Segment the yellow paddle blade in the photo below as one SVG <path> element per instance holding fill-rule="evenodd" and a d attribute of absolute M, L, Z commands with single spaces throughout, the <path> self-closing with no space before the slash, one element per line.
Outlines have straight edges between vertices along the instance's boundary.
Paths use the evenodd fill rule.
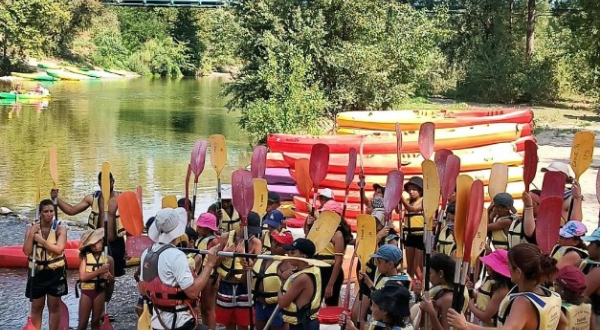
<path fill-rule="evenodd" d="M 330 242 L 334 235 L 341 221 L 341 217 L 336 213 L 332 211 L 327 210 L 320 213 L 318 217 L 315 221 L 311 229 L 306 238 L 312 241 L 315 245 L 316 249 L 316 253 L 319 253 L 325 249 Z"/>
<path fill-rule="evenodd" d="M 42 160 L 38 173 L 37 182 L 37 189 L 34 195 L 35 207 L 36 213 L 35 211 L 36 216 L 34 220 L 35 221 L 37 221 L 39 214 L 38 215 L 39 208 L 39 204 L 41 200 L 41 187 L 42 175 L 45 164 L 46 159 L 45 154 Z"/>
<path fill-rule="evenodd" d="M 56 147 L 52 147 L 51 149 L 50 147 L 49 158 L 49 162 L 50 172 L 53 183 L 53 187 L 56 188 L 58 187 L 58 172 L 57 151 Z"/>
<path fill-rule="evenodd" d="M 456 254 L 457 258 L 461 259 L 463 258 L 464 250 L 463 252 L 465 242 L 464 241 L 467 221 L 468 207 L 470 196 L 471 187 L 473 183 L 473 179 L 467 175 L 460 175 L 457 179 L 456 209 L 455 214 L 455 220 L 454 235 L 457 245 L 457 249 Z"/>
<path fill-rule="evenodd" d="M 579 180 L 580 176 L 588 169 L 592 161 L 593 157 L 593 153 L 595 142 L 595 137 L 594 133 L 587 131 L 581 131 L 575 134 L 572 146 L 570 158 L 570 164 L 575 175 L 575 179 Z"/>
<path fill-rule="evenodd" d="M 101 190 L 103 198 L 104 204 L 104 211 L 107 212 L 108 210 L 108 205 L 110 198 L 110 177 L 111 167 L 109 162 L 103 162 L 102 166 L 101 185 Z"/>
<path fill-rule="evenodd" d="M 441 188 L 436 163 L 431 160 L 426 160 L 422 162 L 423 182 L 423 191 L 424 195 L 423 202 L 424 213 L 425 217 L 427 230 L 429 231 L 433 230 L 433 222 L 435 214 L 439 206 Z"/>
<path fill-rule="evenodd" d="M 483 213 L 476 235 L 474 240 L 472 244 L 471 257 L 470 255 L 471 261 L 470 265 L 474 266 L 477 261 L 479 255 L 485 248 L 487 233 L 488 218 L 487 209 L 483 208 Z"/>
<path fill-rule="evenodd" d="M 268 200 L 268 196 L 267 181 L 261 178 L 253 178 L 254 198 L 254 203 L 252 211 L 260 215 L 261 219 L 266 213 L 266 209 Z"/>
<path fill-rule="evenodd" d="M 227 153 L 225 136 L 220 134 L 214 134 L 209 137 L 210 148 L 211 154 L 211 163 L 213 167 L 217 174 L 217 177 L 220 177 L 221 172 L 223 169 L 227 161 Z"/>
<path fill-rule="evenodd" d="M 500 163 L 495 163 L 492 167 L 490 172 L 490 176 L 488 188 L 488 194 L 492 200 L 498 193 L 505 192 L 507 187 L 508 179 L 508 166 L 504 164 Z"/>
<path fill-rule="evenodd" d="M 279 206 L 278 210 L 281 211 L 285 218 L 293 218 L 295 217 L 293 205 L 284 205 L 286 204 Z"/>
<path fill-rule="evenodd" d="M 144 304 L 143 311 L 138 320 L 138 325 L 137 329 L 140 330 L 152 330 L 151 323 L 151 316 L 149 312 L 148 306 L 146 302 L 144 302 Z"/>
<path fill-rule="evenodd" d="M 174 195 L 166 195 L 168 196 L 164 196 L 162 200 L 162 208 L 174 208 L 174 209 L 178 207 L 177 200 L 176 196 Z"/>
<path fill-rule="evenodd" d="M 363 265 L 367 263 L 370 258 L 370 255 L 376 252 L 377 244 L 377 237 L 376 220 L 373 216 L 365 214 L 360 214 L 357 218 L 357 241 L 358 247 L 356 253 L 360 261 Z"/>

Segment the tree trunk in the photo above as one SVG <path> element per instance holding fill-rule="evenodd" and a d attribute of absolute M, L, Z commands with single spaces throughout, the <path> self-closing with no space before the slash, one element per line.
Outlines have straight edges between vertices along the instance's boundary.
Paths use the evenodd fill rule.
<path fill-rule="evenodd" d="M 512 35 L 513 27 L 513 16 L 514 4 L 514 0 L 509 0 L 509 30 Z"/>
<path fill-rule="evenodd" d="M 527 26 L 526 49 L 526 56 L 531 57 L 534 51 L 534 42 L 535 30 L 536 8 L 536 0 L 528 0 L 528 5 L 527 12 L 528 10 L 527 22 Z"/>

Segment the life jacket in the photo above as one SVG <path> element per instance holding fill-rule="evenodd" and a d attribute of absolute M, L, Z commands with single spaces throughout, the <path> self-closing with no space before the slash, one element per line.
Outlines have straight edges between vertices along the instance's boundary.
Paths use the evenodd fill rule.
<path fill-rule="evenodd" d="M 404 230 L 410 235 L 423 235 L 424 231 L 424 219 L 423 212 L 405 212 Z M 422 203 L 423 198 L 421 197 L 409 205 L 417 204 L 418 202 Z"/>
<path fill-rule="evenodd" d="M 182 289 L 178 286 L 170 286 L 162 283 L 160 279 L 158 268 L 160 254 L 170 248 L 176 248 L 171 244 L 165 244 L 156 251 L 152 251 L 152 247 L 148 248 L 142 264 L 143 272 L 140 282 L 140 287 L 145 296 L 149 297 L 155 311 L 162 326 L 167 329 L 174 329 L 176 324 L 177 314 L 184 311 L 188 311 L 197 322 L 195 310 L 197 299 L 190 299 Z M 160 316 L 160 311 L 168 312 L 174 314 L 172 325 L 170 327 L 164 324 Z"/>
<path fill-rule="evenodd" d="M 573 305 L 564 301 L 562 304 L 562 310 L 564 314 L 567 319 L 567 325 L 564 330 L 588 330 L 590 327 L 590 323 L 592 315 L 592 308 L 591 304 L 583 303 L 579 305 Z"/>
<path fill-rule="evenodd" d="M 223 260 L 217 269 L 218 274 L 219 274 L 224 278 L 228 277 L 229 275 L 233 275 L 236 280 L 241 280 L 243 273 L 243 266 L 240 259 L 235 257 L 228 257 L 223 259 Z M 235 230 L 231 230 L 228 235 L 228 239 L 227 244 L 224 248 L 231 246 L 235 246 Z"/>
<path fill-rule="evenodd" d="M 368 330 L 384 330 L 388 329 L 388 325 L 383 322 L 382 322 L 374 320 L 369 324 Z M 391 330 L 413 330 L 413 327 L 411 323 L 408 323 L 403 326 L 397 326 L 391 327 Z"/>
<path fill-rule="evenodd" d="M 45 248 L 34 243 L 35 255 L 35 262 L 36 270 L 38 271 L 46 269 L 54 270 L 66 266 L 64 254 L 56 255 L 50 252 Z M 56 245 L 57 241 L 57 235 L 56 230 L 59 224 L 58 223 L 54 223 L 51 228 L 48 235 L 46 240 L 48 245 Z M 28 257 L 29 263 L 28 265 L 29 269 L 33 268 L 33 261 L 30 256 Z"/>
<path fill-rule="evenodd" d="M 93 194 L 93 200 L 92 209 L 90 214 L 88 218 L 88 228 L 95 229 L 103 227 L 103 217 L 100 217 L 99 206 L 99 199 L 101 195 L 101 191 L 95 191 Z M 118 208 L 117 207 L 116 216 L 116 225 L 117 237 L 123 237 L 126 232 L 122 224 L 120 217 Z M 118 191 L 117 194 L 121 194 Z"/>
<path fill-rule="evenodd" d="M 294 325 L 304 324 L 305 323 L 317 319 L 321 303 L 321 274 L 319 268 L 314 266 L 310 266 L 291 275 L 284 284 L 281 290 L 284 294 L 289 290 L 296 278 L 302 274 L 308 274 L 313 283 L 313 295 L 310 303 L 302 307 L 298 307 L 295 302 L 290 303 L 290 304 L 282 309 L 283 321 L 289 324 Z"/>
<path fill-rule="evenodd" d="M 264 298 L 266 304 L 276 304 L 278 300 L 278 292 L 281 287 L 281 281 L 277 273 L 277 269 L 280 263 L 279 261 L 274 261 L 266 268 L 266 261 L 260 258 L 254 265 L 252 271 L 253 276 L 252 281 L 253 294 L 255 298 Z"/>
<path fill-rule="evenodd" d="M 196 243 L 196 248 L 200 250 L 208 250 L 210 242 L 216 238 L 218 237 L 214 236 L 215 235 L 210 235 L 205 237 L 199 238 L 197 242 Z M 203 256 L 202 261 L 202 265 L 200 268 L 200 272 L 208 260 Z"/>
<path fill-rule="evenodd" d="M 445 293 L 449 292 L 453 293 L 453 288 L 449 286 L 445 285 L 437 285 L 430 289 L 429 294 L 429 295 L 432 300 L 436 300 L 441 298 Z M 462 313 L 466 312 L 467 308 L 468 308 L 469 300 L 468 290 L 464 290 L 464 301 L 462 309 Z"/>
<path fill-rule="evenodd" d="M 221 221 L 221 230 L 225 232 L 229 232 L 230 231 L 239 229 L 241 224 L 240 221 L 240 217 L 234 207 L 233 209 L 233 213 L 231 217 L 229 215 L 224 209 L 221 209 L 222 218 Z"/>
<path fill-rule="evenodd" d="M 374 286 L 375 290 L 382 289 L 388 281 L 393 281 L 401 283 L 404 287 L 410 290 L 411 280 L 410 276 L 404 272 L 391 276 L 383 275 L 377 271 L 375 277 Z"/>
<path fill-rule="evenodd" d="M 85 260 L 86 263 L 85 270 L 86 273 L 92 273 L 106 264 L 108 260 L 104 253 L 99 254 L 97 258 L 93 253 L 86 253 Z M 78 281 L 79 286 L 81 290 L 98 290 L 102 289 L 106 282 L 106 280 L 98 276 L 87 281 Z"/>
<path fill-rule="evenodd" d="M 572 246 L 565 246 L 555 245 L 550 254 L 550 256 L 557 260 L 558 261 L 565 255 L 570 252 L 575 252 L 579 255 L 583 262 L 587 257 L 588 259 L 588 252 L 579 248 Z M 576 265 L 576 267 L 581 267 L 581 262 L 580 265 Z"/>
<path fill-rule="evenodd" d="M 524 221 L 521 219 L 516 219 L 512 221 L 512 222 L 509 228 L 507 237 L 509 249 L 519 244 L 527 242 L 524 231 Z"/>
<path fill-rule="evenodd" d="M 271 253 L 271 234 L 270 230 L 266 229 L 265 228 L 262 232 L 262 247 L 261 254 L 268 255 L 272 254 Z"/>
<path fill-rule="evenodd" d="M 500 249 L 507 250 L 509 246 L 508 240 L 508 236 L 504 230 L 496 230 L 491 233 L 492 243 L 496 249 Z M 493 221 L 495 222 L 508 218 L 510 218 L 514 223 L 515 217 L 514 215 L 507 215 L 509 216 L 499 217 Z"/>
<path fill-rule="evenodd" d="M 587 258 L 583 260 L 582 261 L 579 267 L 585 275 L 586 275 L 594 269 L 594 268 L 599 267 L 600 267 L 600 263 L 599 261 L 595 261 L 588 258 Z"/>
<path fill-rule="evenodd" d="M 313 258 L 317 260 L 320 260 L 331 265 L 335 265 L 335 254 L 334 245 L 331 241 L 329 243 L 324 250 L 315 255 Z"/>
<path fill-rule="evenodd" d="M 447 224 L 445 222 L 440 232 L 438 238 L 436 250 L 440 253 L 450 256 L 452 252 L 456 250 L 456 246 L 452 230 L 448 228 Z"/>
<path fill-rule="evenodd" d="M 492 288 L 495 283 L 495 281 L 491 279 L 488 275 L 484 280 L 479 289 L 476 298 L 475 304 L 478 309 L 485 311 L 490 300 L 493 294 Z M 486 326 L 492 326 L 492 324 L 485 323 Z M 497 314 L 492 319 L 495 321 Z"/>
<path fill-rule="evenodd" d="M 516 285 L 503 300 L 500 305 L 498 315 L 498 327 L 501 327 L 506 321 L 515 298 L 522 296 L 528 299 L 537 312 L 538 324 L 537 330 L 555 330 L 559 324 L 562 300 L 559 294 L 543 287 L 539 287 L 544 293 L 544 297 L 533 292 L 516 292 L 518 288 Z"/>

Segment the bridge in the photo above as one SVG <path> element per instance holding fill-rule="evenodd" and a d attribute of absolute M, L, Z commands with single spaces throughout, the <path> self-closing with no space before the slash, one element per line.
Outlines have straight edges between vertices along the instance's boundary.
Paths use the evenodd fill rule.
<path fill-rule="evenodd" d="M 222 6 L 227 5 L 233 2 L 237 2 L 234 0 L 100 0 L 101 3 L 109 5 L 124 6 L 136 6 L 159 7 L 196 7 L 213 8 Z"/>

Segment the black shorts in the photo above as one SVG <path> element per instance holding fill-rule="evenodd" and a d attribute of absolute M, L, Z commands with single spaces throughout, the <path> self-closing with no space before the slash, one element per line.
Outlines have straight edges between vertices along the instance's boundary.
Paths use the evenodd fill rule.
<path fill-rule="evenodd" d="M 319 267 L 321 274 L 321 290 L 322 298 L 327 306 L 338 306 L 341 292 L 341 288 L 343 284 L 344 280 L 344 273 L 342 268 L 340 271 L 338 277 L 335 281 L 333 285 L 333 293 L 331 297 L 325 299 L 325 294 L 326 288 L 332 275 L 333 270 L 333 266 L 329 267 Z"/>
<path fill-rule="evenodd" d="M 405 247 L 409 247 L 425 251 L 425 246 L 423 241 L 424 237 L 422 234 L 418 235 L 410 234 L 406 234 L 406 237 L 404 243 Z"/>
<path fill-rule="evenodd" d="M 37 271 L 34 277 L 28 279 L 26 287 L 26 297 L 32 299 L 36 299 L 44 297 L 46 294 L 55 297 L 60 297 L 68 294 L 68 289 L 66 271 L 66 267 L 62 267 L 54 270 L 47 269 L 45 270 Z"/>
<path fill-rule="evenodd" d="M 119 277 L 125 275 L 125 268 L 126 264 L 125 255 L 125 241 L 123 237 L 118 237 L 114 242 L 108 242 L 109 255 L 113 258 L 114 262 L 115 277 Z"/>

